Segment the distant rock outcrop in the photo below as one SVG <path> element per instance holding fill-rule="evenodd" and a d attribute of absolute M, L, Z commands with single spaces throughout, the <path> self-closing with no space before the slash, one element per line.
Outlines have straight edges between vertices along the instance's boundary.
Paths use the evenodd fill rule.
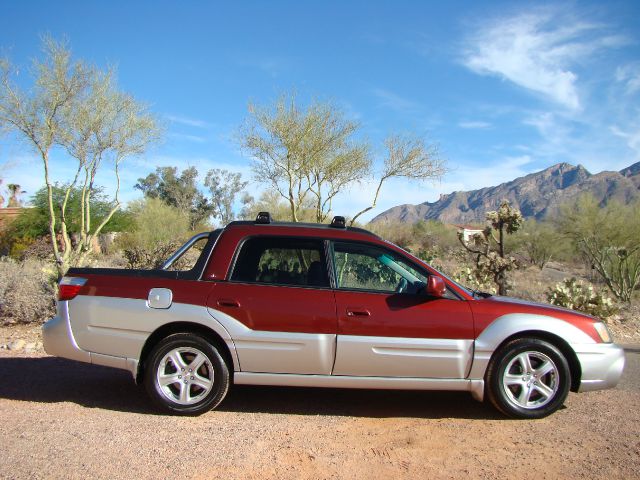
<path fill-rule="evenodd" d="M 555 212 L 560 204 L 574 200 L 582 193 L 589 192 L 604 205 L 612 199 L 628 203 L 640 197 L 640 162 L 618 172 L 606 171 L 593 175 L 580 165 L 574 166 L 567 163 L 559 163 L 539 172 L 533 173 L 499 185 L 466 192 L 455 192 L 441 196 L 439 200 L 431 203 L 427 202 L 417 205 L 407 204 L 394 207 L 375 217 L 372 222 L 387 220 L 398 220 L 412 223 L 424 219 L 433 219 L 452 224 L 482 222 L 487 211 L 496 209 L 502 199 L 507 199 L 515 206 L 520 209 L 524 217 L 541 219 Z"/>

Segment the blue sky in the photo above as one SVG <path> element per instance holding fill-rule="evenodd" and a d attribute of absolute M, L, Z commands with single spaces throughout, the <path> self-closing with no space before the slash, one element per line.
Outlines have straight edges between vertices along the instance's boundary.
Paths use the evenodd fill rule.
<path fill-rule="evenodd" d="M 439 183 L 416 184 L 399 181 L 387 183 L 378 207 L 367 219 L 396 204 L 437 200 L 439 194 L 494 185 L 560 162 L 580 163 L 593 172 L 617 170 L 640 160 L 640 1 L 546 3 L 542 2 L 335 2 L 236 2 L 233 6 L 203 2 L 23 2 L 1 1 L 0 50 L 24 69 L 39 52 L 41 34 L 68 39 L 75 56 L 102 66 L 117 65 L 120 88 L 149 103 L 168 128 L 164 142 L 141 158 L 128 160 L 123 182 L 124 200 L 139 197 L 132 185 L 158 165 L 197 166 L 203 178 L 207 169 L 217 167 L 239 171 L 250 180 L 249 160 L 240 150 L 235 137 L 247 114 L 247 102 L 270 103 L 282 93 L 294 90 L 302 102 L 315 98 L 334 102 L 351 118 L 361 123 L 361 135 L 369 141 L 380 162 L 384 137 L 391 133 L 415 133 L 438 145 L 451 170 Z M 0 164 L 5 182 L 19 183 L 31 195 L 42 183 L 41 165 L 26 146 L 8 137 L 0 138 Z M 349 215 L 367 205 L 372 198 L 371 184 L 364 183 L 343 194 L 335 204 L 335 213 Z M 57 180 L 65 181 L 69 162 L 58 152 L 55 158 Z M 114 182 L 106 169 L 98 182 L 110 188 Z M 254 193 L 263 188 L 255 184 L 249 189 Z"/>

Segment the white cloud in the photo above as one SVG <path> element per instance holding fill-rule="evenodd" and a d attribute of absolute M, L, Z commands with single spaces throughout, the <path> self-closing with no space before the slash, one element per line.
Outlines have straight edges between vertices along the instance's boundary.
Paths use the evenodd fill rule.
<path fill-rule="evenodd" d="M 203 120 L 188 117 L 179 115 L 166 115 L 165 117 L 171 122 L 180 124 L 192 127 L 201 128 L 209 128 L 213 125 Z"/>
<path fill-rule="evenodd" d="M 459 127 L 465 129 L 484 129 L 489 128 L 493 125 L 491 123 L 483 121 L 460 121 L 458 124 Z"/>
<path fill-rule="evenodd" d="M 640 158 L 640 128 L 630 131 L 625 131 L 615 125 L 610 127 L 610 131 L 616 136 L 625 139 L 627 145 L 630 149 L 634 151 L 636 158 Z"/>
<path fill-rule="evenodd" d="M 622 66 L 621 66 L 616 69 L 616 80 L 624 85 L 627 94 L 633 94 L 640 91 L 640 62 L 636 62 Z"/>
<path fill-rule="evenodd" d="M 248 56 L 246 53 L 235 55 L 234 60 L 238 66 L 257 69 L 273 78 L 275 78 L 290 68 L 290 61 L 284 57 L 274 56 L 266 56 L 262 57 L 258 56 Z"/>
<path fill-rule="evenodd" d="M 555 102 L 574 111 L 581 109 L 581 100 L 578 85 L 578 77 L 574 67 L 588 59 L 594 52 L 620 46 L 626 43 L 626 39 L 619 35 L 609 35 L 605 33 L 605 27 L 599 24 L 576 20 L 572 16 L 556 10 L 539 10 L 539 11 L 498 19 L 482 25 L 466 41 L 463 63 L 474 72 L 485 75 L 495 75 L 549 98 Z"/>
<path fill-rule="evenodd" d="M 178 139 L 185 140 L 192 142 L 198 143 L 202 143 L 206 142 L 206 138 L 205 138 L 201 136 L 186 134 L 178 133 L 169 133 L 168 136 Z"/>
<path fill-rule="evenodd" d="M 414 102 L 386 89 L 378 88 L 373 88 L 371 92 L 379 101 L 379 105 L 401 112 L 405 112 L 417 109 L 417 104 Z"/>

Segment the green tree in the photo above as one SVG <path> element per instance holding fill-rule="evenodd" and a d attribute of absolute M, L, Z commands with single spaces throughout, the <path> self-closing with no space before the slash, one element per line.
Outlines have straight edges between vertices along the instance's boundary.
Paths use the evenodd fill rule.
<path fill-rule="evenodd" d="M 177 207 L 168 205 L 159 198 L 146 198 L 130 203 L 127 212 L 132 217 L 133 227 L 130 232 L 123 233 L 118 240 L 118 246 L 122 249 L 130 268 L 157 268 L 191 235 L 189 220 Z"/>
<path fill-rule="evenodd" d="M 190 229 L 194 230 L 208 219 L 215 211 L 215 207 L 198 188 L 197 183 L 198 172 L 195 166 L 183 170 L 179 176 L 177 167 L 157 167 L 155 173 L 150 173 L 144 178 L 140 178 L 134 188 L 141 190 L 146 198 L 158 198 L 168 205 L 175 207 L 184 214 L 188 216 Z"/>
<path fill-rule="evenodd" d="M 375 208 L 384 183 L 393 178 L 400 178 L 410 181 L 423 181 L 440 179 L 446 172 L 446 162 L 439 156 L 436 145 L 427 145 L 423 139 L 411 136 L 391 135 L 385 141 L 386 154 L 382 170 L 376 174 L 372 172 L 373 177 L 378 178 L 377 187 L 371 205 L 356 213 L 349 222 L 353 225 L 360 216 Z"/>
<path fill-rule="evenodd" d="M 525 221 L 523 228 L 517 233 L 517 240 L 519 240 L 519 249 L 525 253 L 530 263 L 537 266 L 542 270 L 547 263 L 553 259 L 557 259 L 562 256 L 565 250 L 562 235 L 557 232 L 553 224 L 546 222 L 537 222 L 533 219 Z"/>
<path fill-rule="evenodd" d="M 249 119 L 240 136 L 241 145 L 253 158 L 252 167 L 256 181 L 266 184 L 280 195 L 289 205 L 291 221 L 299 222 L 299 211 L 312 197 L 316 213 L 316 221 L 321 222 L 330 213 L 332 200 L 345 186 L 363 179 L 368 175 L 371 163 L 367 145 L 354 139 L 358 124 L 344 118 L 343 113 L 329 103 L 314 102 L 305 109 L 299 108 L 293 95 L 280 97 L 272 106 L 249 105 Z"/>
<path fill-rule="evenodd" d="M 640 202 L 628 205 L 623 205 L 614 201 L 609 202 L 605 207 L 601 207 L 592 195 L 583 195 L 573 204 L 566 204 L 561 207 L 557 222 L 560 230 L 572 240 L 576 249 L 589 262 L 605 283 L 615 297 L 626 302 L 631 302 L 634 290 L 640 285 L 640 217 L 638 213 Z"/>
<path fill-rule="evenodd" d="M 367 144 L 357 139 L 359 127 L 357 123 L 346 119 L 341 111 L 331 104 L 315 101 L 306 108 L 300 108 L 293 95 L 280 97 L 273 106 L 249 105 L 249 121 L 240 134 L 241 145 L 253 158 L 252 168 L 256 181 L 267 185 L 287 202 L 290 212 L 289 219 L 295 222 L 300 221 L 300 211 L 311 203 L 315 211 L 315 222 L 324 222 L 332 212 L 332 204 L 337 195 L 355 184 L 371 178 L 379 178 L 376 192 L 371 206 L 355 214 L 351 222 L 353 224 L 359 216 L 375 208 L 383 184 L 392 177 L 421 180 L 438 178 L 445 172 L 444 161 L 438 157 L 435 147 L 425 145 L 424 141 L 418 138 L 395 136 L 389 137 L 386 142 L 387 154 L 382 172 L 375 172 Z"/>
<path fill-rule="evenodd" d="M 125 158 L 143 153 L 149 145 L 159 139 L 159 130 L 155 119 L 144 106 L 116 88 L 113 71 L 103 72 L 81 61 L 72 61 L 70 50 L 63 44 L 50 39 L 44 39 L 44 60 L 35 60 L 33 69 L 34 83 L 32 90 L 24 91 L 12 80 L 14 70 L 7 59 L 0 60 L 0 123 L 12 129 L 33 148 L 42 161 L 47 197 L 51 243 L 59 276 L 63 276 L 69 267 L 82 264 L 90 251 L 92 242 L 119 208 L 120 168 Z M 62 147 L 75 162 L 73 180 L 67 184 L 64 198 L 60 206 L 61 216 L 55 214 L 53 173 L 49 155 L 55 147 Z M 109 163 L 114 172 L 116 187 L 107 216 L 99 223 L 94 222 L 91 210 L 91 198 L 95 191 L 97 174 L 105 163 Z M 77 187 L 81 188 L 80 205 L 80 225 L 78 242 L 72 242 L 69 229 L 68 207 L 72 191 Z M 59 248 L 55 234 L 60 231 L 63 247 Z"/>
<path fill-rule="evenodd" d="M 507 200 L 503 200 L 498 210 L 487 212 L 486 217 L 487 226 L 481 234 L 476 234 L 468 243 L 464 241 L 462 231 L 458 232 L 458 238 L 463 247 L 474 256 L 476 265 L 476 274 L 480 279 L 488 274 L 492 276 L 500 295 L 506 295 L 508 287 L 507 273 L 517 267 L 517 262 L 513 257 L 505 255 L 505 235 L 513 234 L 522 227 L 523 218 L 519 210 L 513 208 Z"/>
<path fill-rule="evenodd" d="M 256 199 L 250 194 L 245 192 L 241 199 L 243 206 L 239 215 L 241 219 L 251 220 L 255 219 L 258 213 L 266 211 L 270 213 L 272 219 L 276 221 L 291 221 L 290 217 L 291 213 L 289 204 L 275 191 L 268 190 L 261 193 L 260 197 Z M 302 207 L 298 209 L 298 220 L 302 222 L 315 222 L 315 208 L 309 199 Z"/>
<path fill-rule="evenodd" d="M 0 235 L 0 251 L 14 255 L 18 254 L 36 240 L 44 237 L 50 234 L 49 225 L 48 192 L 46 187 L 42 187 L 30 199 L 31 208 L 24 208 L 20 215 L 16 217 Z M 80 225 L 81 191 L 79 187 L 74 187 L 70 194 L 67 208 L 68 230 L 74 242 L 79 238 Z M 96 187 L 91 198 L 91 212 L 96 222 L 102 222 L 109 213 L 112 207 L 110 200 L 101 187 Z M 104 226 L 101 233 L 126 231 L 132 227 L 132 220 L 128 211 L 118 210 Z M 59 238 L 61 231 L 61 206 L 66 194 L 66 186 L 61 186 L 54 184 L 52 193 L 56 218 L 56 233 Z"/>
<path fill-rule="evenodd" d="M 242 180 L 241 174 L 232 172 L 222 169 L 212 169 L 207 172 L 205 179 L 205 185 L 209 190 L 212 202 L 215 208 L 213 215 L 220 221 L 221 225 L 225 225 L 232 221 L 235 216 L 233 208 L 237 195 L 247 186 L 248 182 Z"/>

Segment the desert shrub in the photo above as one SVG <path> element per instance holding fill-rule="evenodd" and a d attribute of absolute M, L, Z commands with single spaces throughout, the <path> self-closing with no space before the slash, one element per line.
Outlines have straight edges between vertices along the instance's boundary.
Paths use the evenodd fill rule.
<path fill-rule="evenodd" d="M 137 245 L 133 245 L 123 250 L 123 254 L 127 262 L 127 268 L 134 269 L 159 269 L 164 262 L 180 245 L 178 242 L 167 241 L 151 247 Z"/>
<path fill-rule="evenodd" d="M 189 231 L 189 217 L 175 207 L 169 206 L 161 200 L 153 198 L 148 198 L 143 200 L 134 202 L 130 205 L 128 210 L 133 219 L 133 231 L 122 233 L 118 238 L 116 244 L 122 251 L 129 268 L 158 268 L 193 232 Z"/>
<path fill-rule="evenodd" d="M 0 322 L 4 324 L 42 322 L 53 315 L 55 304 L 55 283 L 56 273 L 52 264 L 34 259 L 27 259 L 23 261 L 17 261 L 9 257 L 1 257 L 0 262 Z"/>
<path fill-rule="evenodd" d="M 128 263 L 122 252 L 116 252 L 105 254 L 90 256 L 87 262 L 87 267 L 94 268 L 118 268 L 122 269 L 128 267 Z"/>
<path fill-rule="evenodd" d="M 412 229 L 411 233 L 414 241 L 419 246 L 419 250 L 428 251 L 435 251 L 441 254 L 454 250 L 459 246 L 457 236 L 457 229 L 452 225 L 448 225 L 436 220 L 421 220 L 412 225 Z"/>
<path fill-rule="evenodd" d="M 29 258 L 37 259 L 45 261 L 53 262 L 54 258 L 51 243 L 51 239 L 50 234 L 46 236 L 37 238 L 24 247 L 18 256 L 16 251 L 12 250 L 12 257 L 22 260 Z"/>
<path fill-rule="evenodd" d="M 612 200 L 606 207 L 601 207 L 593 196 L 584 195 L 574 204 L 564 205 L 561 209 L 557 222 L 561 231 L 571 239 L 576 249 L 598 274 L 614 296 L 625 302 L 631 302 L 635 288 L 640 287 L 640 216 L 638 212 L 640 201 L 626 206 Z"/>
<path fill-rule="evenodd" d="M 406 222 L 395 220 L 382 220 L 374 223 L 369 223 L 366 227 L 374 233 L 378 235 L 382 238 L 391 242 L 403 248 L 409 248 L 410 249 L 413 242 L 412 229 L 412 225 Z"/>
<path fill-rule="evenodd" d="M 468 267 L 463 267 L 456 271 L 452 276 L 455 281 L 473 290 L 496 294 L 496 286 L 493 281 L 493 277 L 491 273 L 481 269 L 474 268 Z"/>
<path fill-rule="evenodd" d="M 412 252 L 416 257 L 420 259 L 429 264 L 432 264 L 440 257 L 441 253 L 438 248 L 421 248 L 416 252 Z"/>
<path fill-rule="evenodd" d="M 43 238 L 50 238 L 47 190 L 44 186 L 32 196 L 30 202 L 33 206 L 24 209 L 20 215 L 0 234 L 0 254 L 10 255 L 14 258 L 18 259 L 30 256 L 28 251 L 34 243 Z M 71 191 L 65 216 L 70 232 L 79 232 L 81 214 L 80 208 L 82 192 L 80 188 L 73 188 Z M 90 203 L 93 224 L 98 225 L 108 214 L 112 206 L 101 187 L 96 187 L 92 195 Z M 124 211 L 117 211 L 103 229 L 102 233 L 123 231 L 131 228 L 132 220 L 128 212 Z M 53 193 L 56 221 L 56 232 L 60 234 L 61 222 L 60 206 L 64 199 L 65 187 L 55 184 L 53 188 Z M 51 244 L 45 241 L 43 245 L 48 247 L 52 256 L 53 252 Z M 39 244 L 35 248 L 40 252 L 43 247 Z M 44 256 L 39 254 L 39 258 Z"/>
<path fill-rule="evenodd" d="M 455 228 L 434 220 L 421 220 L 413 224 L 396 220 L 384 220 L 368 224 L 366 227 L 383 238 L 413 253 L 426 261 L 443 255 L 458 246 L 458 242 Z"/>
<path fill-rule="evenodd" d="M 616 313 L 617 309 L 613 303 L 612 299 L 595 290 L 591 284 L 587 284 L 574 278 L 571 278 L 559 283 L 547 291 L 547 299 L 551 304 L 580 311 L 593 316 L 601 318 L 607 318 Z"/>
<path fill-rule="evenodd" d="M 515 234 L 513 240 L 513 250 L 522 253 L 530 264 L 534 265 L 541 269 L 550 261 L 566 258 L 568 249 L 566 240 L 556 229 L 553 224 L 546 222 L 537 222 L 532 219 L 524 222 L 523 228 Z"/>

